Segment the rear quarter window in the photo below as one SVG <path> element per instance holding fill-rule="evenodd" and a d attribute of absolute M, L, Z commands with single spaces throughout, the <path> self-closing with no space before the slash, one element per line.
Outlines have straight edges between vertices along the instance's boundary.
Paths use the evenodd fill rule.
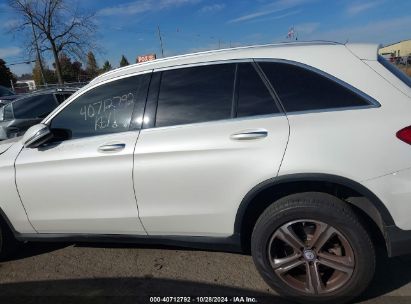
<path fill-rule="evenodd" d="M 278 95 L 281 102 L 287 112 L 291 112 L 330 109 L 358 107 L 370 105 L 370 102 L 352 90 L 332 79 L 304 67 L 290 63 L 270 62 L 260 62 L 259 64 Z"/>

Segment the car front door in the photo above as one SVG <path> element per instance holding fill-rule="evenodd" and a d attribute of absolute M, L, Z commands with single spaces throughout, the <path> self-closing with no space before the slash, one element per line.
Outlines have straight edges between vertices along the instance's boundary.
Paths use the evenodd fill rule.
<path fill-rule="evenodd" d="M 289 133 L 289 125 L 286 117 L 279 109 L 272 94 L 260 76 L 262 72 L 251 62 L 235 63 L 231 62 L 158 71 L 154 73 L 148 99 L 144 123 L 135 151 L 134 180 L 141 220 L 149 235 L 229 236 L 233 233 L 235 217 L 240 203 L 249 190 L 261 182 L 277 175 L 285 150 Z"/>
<path fill-rule="evenodd" d="M 79 233 L 102 234 L 146 234 L 139 219 L 132 179 L 133 154 L 139 131 L 138 121 L 141 121 L 151 74 L 147 73 L 108 82 L 86 91 L 57 113 L 48 123 L 54 135 L 53 141 L 39 148 L 23 148 L 16 161 L 16 181 L 19 193 L 33 227 L 40 233 Z"/>

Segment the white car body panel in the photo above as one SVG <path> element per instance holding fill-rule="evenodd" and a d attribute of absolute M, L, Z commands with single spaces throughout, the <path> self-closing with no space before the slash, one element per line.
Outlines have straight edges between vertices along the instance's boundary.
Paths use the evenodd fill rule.
<path fill-rule="evenodd" d="M 381 199 L 385 203 L 394 219 L 396 226 L 404 230 L 411 230 L 410 218 L 411 210 L 411 169 L 407 169 L 366 181 L 363 184 Z"/>
<path fill-rule="evenodd" d="M 22 148 L 22 144 L 18 142 L 18 139 L 7 140 L 7 143 L 0 142 L 0 150 L 5 152 L 0 153 L 0 207 L 2 211 L 6 215 L 16 231 L 23 233 L 36 233 L 29 221 L 25 210 L 20 200 L 20 198 L 16 188 L 14 163 L 16 156 Z"/>
<path fill-rule="evenodd" d="M 239 119 L 143 130 L 137 144 L 135 158 L 134 179 L 141 220 L 149 235 L 229 236 L 233 233 L 234 221 L 239 204 L 248 191 L 257 184 L 269 178 L 276 176 L 287 144 L 289 129 L 287 120 L 284 115 L 246 119 Z M 251 140 L 234 140 L 229 138 L 233 134 L 254 129 L 265 129 L 269 133 L 266 138 Z"/>
<path fill-rule="evenodd" d="M 262 118 L 238 119 L 163 128 L 144 129 L 137 131 L 63 142 L 57 150 L 23 149 L 16 162 L 18 190 L 31 222 L 38 232 L 57 233 L 146 234 L 144 227 L 150 235 L 228 236 L 233 234 L 235 216 L 239 206 L 246 193 L 259 183 L 270 178 L 303 173 L 323 173 L 344 177 L 368 187 L 385 205 L 400 228 L 411 230 L 409 187 L 411 175 L 405 170 L 411 167 L 411 147 L 395 137 L 397 131 L 411 124 L 411 89 L 377 62 L 377 45 L 305 44 L 284 44 L 213 51 L 162 59 L 117 69 L 98 77 L 70 97 L 43 121 L 46 125 L 65 107 L 86 91 L 115 79 L 167 68 L 240 59 L 269 60 L 284 60 L 300 63 L 328 74 L 366 94 L 380 103 L 381 107 L 310 111 Z M 21 142 L 0 149 L 0 188 L 0 205 L 18 232 L 34 232 L 33 228 L 26 216 L 14 184 L 14 162 L 21 149 Z M 234 142 L 229 136 L 244 129 L 268 129 L 269 136 L 262 140 Z M 119 154 L 101 155 L 96 149 L 103 143 L 120 140 L 127 142 L 127 148 Z M 397 183 L 409 188 L 404 188 L 381 186 Z"/>
<path fill-rule="evenodd" d="M 135 131 L 66 141 L 59 144 L 37 149 L 24 148 L 16 160 L 16 180 L 21 199 L 27 211 L 30 221 L 38 232 L 47 233 L 90 233 L 113 234 L 146 234 L 139 219 L 132 181 L 133 153 L 139 132 Z M 99 147 L 105 145 L 115 143 L 125 143 L 125 149 L 116 153 L 109 152 L 103 153 L 98 151 Z"/>
<path fill-rule="evenodd" d="M 364 62 L 371 67 L 374 71 L 380 75 L 395 87 L 403 93 L 407 95 L 409 97 L 411 97 L 411 88 L 409 87 L 403 82 L 390 72 L 382 65 L 377 61 L 368 61 L 370 60 L 364 61 Z"/>

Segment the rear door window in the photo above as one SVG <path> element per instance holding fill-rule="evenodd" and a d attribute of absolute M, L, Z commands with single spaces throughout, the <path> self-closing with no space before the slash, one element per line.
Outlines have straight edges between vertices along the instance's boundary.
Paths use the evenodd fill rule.
<path fill-rule="evenodd" d="M 327 109 L 331 109 L 366 106 L 371 104 L 366 99 L 339 83 L 325 76 L 311 70 L 307 68 L 288 63 L 270 62 L 260 62 L 259 64 L 274 88 L 279 97 L 282 104 L 287 112 Z"/>
<path fill-rule="evenodd" d="M 234 83 L 235 68 L 235 64 L 220 64 L 199 66 L 166 71 L 162 72 L 162 76 L 159 94 L 155 126 L 160 127 L 205 122 L 231 118 Z"/>
<path fill-rule="evenodd" d="M 237 117 L 243 117 L 263 115 L 278 113 L 280 112 L 271 94 L 254 67 L 251 63 L 240 63 L 238 66 L 238 75 L 237 73 L 238 81 L 238 90 Z"/>

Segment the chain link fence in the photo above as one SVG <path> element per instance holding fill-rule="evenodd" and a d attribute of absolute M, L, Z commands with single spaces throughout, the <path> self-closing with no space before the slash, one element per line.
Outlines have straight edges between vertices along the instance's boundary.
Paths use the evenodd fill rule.
<path fill-rule="evenodd" d="M 407 55 L 409 56 L 404 56 L 396 57 L 392 56 L 387 58 L 387 57 L 383 56 L 387 59 L 386 60 L 390 62 L 403 72 L 410 77 L 411 77 L 411 55 Z"/>
<path fill-rule="evenodd" d="M 34 82 L 24 81 L 19 81 L 21 82 L 15 84 L 14 87 L 14 91 L 17 95 L 18 94 L 30 93 L 39 91 L 49 89 L 68 88 L 66 87 L 75 88 L 80 88 L 88 84 L 89 82 L 90 81 L 82 82 L 66 82 L 62 85 L 58 84 L 54 84 L 38 85 L 34 84 Z"/>

